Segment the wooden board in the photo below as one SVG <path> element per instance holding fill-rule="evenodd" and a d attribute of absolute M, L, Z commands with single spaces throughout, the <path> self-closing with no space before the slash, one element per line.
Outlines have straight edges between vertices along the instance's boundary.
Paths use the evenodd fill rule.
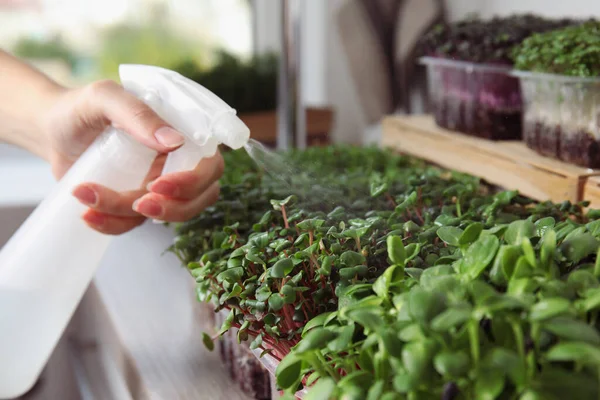
<path fill-rule="evenodd" d="M 600 177 L 595 176 L 589 178 L 586 182 L 584 187 L 583 200 L 591 201 L 589 208 L 600 209 Z"/>
<path fill-rule="evenodd" d="M 395 116 L 386 118 L 383 123 L 383 145 L 426 160 L 444 167 L 480 177 L 492 184 L 508 189 L 517 189 L 523 194 L 539 201 L 551 200 L 558 202 L 566 200 L 576 202 L 582 199 L 585 183 L 591 177 L 600 175 L 600 171 L 583 168 L 541 156 L 519 141 L 492 141 L 469 136 L 439 128 L 429 115 Z"/>
<path fill-rule="evenodd" d="M 329 135 L 333 125 L 334 113 L 331 108 L 306 108 L 306 117 L 307 139 L 308 145 L 321 145 L 329 143 Z M 277 136 L 277 113 L 274 111 L 257 113 L 241 114 L 240 117 L 250 129 L 252 138 L 267 144 L 275 144 Z"/>

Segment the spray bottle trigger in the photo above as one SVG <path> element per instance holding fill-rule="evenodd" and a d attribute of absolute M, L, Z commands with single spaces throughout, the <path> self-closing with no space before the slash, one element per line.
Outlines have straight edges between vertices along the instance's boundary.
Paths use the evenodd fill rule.
<path fill-rule="evenodd" d="M 190 140 L 186 141 L 183 146 L 167 155 L 167 159 L 163 168 L 162 175 L 176 172 L 189 171 L 195 169 L 198 164 L 203 158 L 210 157 L 216 154 L 219 144 L 217 140 L 213 138 L 207 138 L 202 145 L 198 145 L 197 143 Z M 154 223 L 162 223 L 165 221 L 156 220 L 155 218 Z"/>
<path fill-rule="evenodd" d="M 178 149 L 173 151 L 167 155 L 167 159 L 163 168 L 162 175 L 177 172 L 187 171 L 195 169 L 202 158 L 209 157 L 215 154 L 218 147 L 218 144 L 214 138 L 206 137 L 202 142 L 196 141 L 188 140 Z"/>

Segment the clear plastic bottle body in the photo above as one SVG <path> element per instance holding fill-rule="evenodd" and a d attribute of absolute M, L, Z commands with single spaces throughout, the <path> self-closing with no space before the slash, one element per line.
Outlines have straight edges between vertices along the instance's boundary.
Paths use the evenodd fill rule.
<path fill-rule="evenodd" d="M 134 141 L 125 134 L 111 128 L 97 140 L 69 171 L 0 251 L 0 398 L 11 398 L 19 396 L 33 385 L 47 361 L 90 282 L 112 238 L 88 227 L 80 217 L 86 208 L 72 196 L 72 190 L 78 184 L 84 182 L 96 182 L 118 191 L 133 190 L 140 187 L 156 155 L 154 151 Z"/>

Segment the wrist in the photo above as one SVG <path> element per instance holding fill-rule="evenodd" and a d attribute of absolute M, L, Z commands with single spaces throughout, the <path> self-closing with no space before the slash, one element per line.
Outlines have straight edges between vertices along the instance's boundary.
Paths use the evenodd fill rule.
<path fill-rule="evenodd" d="M 50 117 L 64 95 L 68 90 L 64 87 L 52 81 L 50 81 L 40 87 L 39 95 L 32 106 L 34 118 L 31 120 L 32 125 L 30 130 L 26 135 L 26 140 L 28 140 L 26 147 L 29 151 L 46 160 L 50 161 L 51 156 L 50 152 L 52 148 L 52 141 L 49 134 L 52 130 L 52 121 Z"/>
<path fill-rule="evenodd" d="M 66 89 L 32 66 L 0 50 L 0 140 L 20 147 L 44 159 L 48 159 L 48 139 L 46 133 L 45 116 L 60 96 Z"/>

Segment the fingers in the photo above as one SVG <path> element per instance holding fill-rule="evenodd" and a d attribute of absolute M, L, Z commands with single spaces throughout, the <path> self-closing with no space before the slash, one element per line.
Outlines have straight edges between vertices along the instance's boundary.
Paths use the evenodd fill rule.
<path fill-rule="evenodd" d="M 159 162 L 155 162 L 144 183 L 146 190 L 141 190 L 119 193 L 97 184 L 86 183 L 75 188 L 73 195 L 82 203 L 90 207 L 82 217 L 88 225 L 101 232 L 109 234 L 119 234 L 132 229 L 141 224 L 148 217 L 169 221 L 184 221 L 193 217 L 217 200 L 220 188 L 216 182 L 223 172 L 223 160 L 220 153 L 209 159 L 203 160 L 194 171 L 175 173 L 159 178 L 164 160 L 164 154 L 179 148 L 184 142 L 184 136 L 170 126 L 142 101 L 126 91 L 114 81 L 98 81 L 79 91 L 81 101 L 77 103 L 80 108 L 80 118 L 85 121 L 97 121 L 100 115 L 103 125 L 109 122 L 114 126 L 125 131 L 141 143 L 159 152 Z"/>
<path fill-rule="evenodd" d="M 217 200 L 219 195 L 219 189 L 218 180 L 224 171 L 224 161 L 222 155 L 218 152 L 212 157 L 201 161 L 195 170 L 170 174 L 160 177 L 149 184 L 147 188 L 150 192 L 134 203 L 134 210 L 147 217 L 165 221 L 179 222 L 188 220 L 194 217 Z"/>
<path fill-rule="evenodd" d="M 169 174 L 160 177 L 148 184 L 147 190 L 154 193 L 165 196 L 172 199 L 185 200 L 190 200 L 196 198 L 220 178 L 224 170 L 224 159 L 218 151 L 217 154 L 211 158 L 203 159 L 193 171 L 188 171 Z"/>
<path fill-rule="evenodd" d="M 191 200 L 183 200 L 171 199 L 155 193 L 148 193 L 134 203 L 134 210 L 147 217 L 163 221 L 178 222 L 184 222 L 196 216 L 209 206 L 215 203 L 218 199 L 220 190 L 218 182 L 214 182 L 210 187 L 200 195 Z"/>
<path fill-rule="evenodd" d="M 184 137 L 165 122 L 149 107 L 143 102 L 123 89 L 124 88 L 112 80 L 97 81 L 87 86 L 84 98 L 88 106 L 87 108 L 91 113 L 102 114 L 116 126 L 128 133 L 145 145 L 162 153 L 171 151 L 181 146 L 184 142 Z"/>
<path fill-rule="evenodd" d="M 81 216 L 88 226 L 104 234 L 117 235 L 127 232 L 142 224 L 146 218 L 132 210 L 132 205 L 134 201 L 145 193 L 145 191 L 132 191 L 123 193 L 119 193 L 105 187 L 91 183 L 79 185 L 73 192 L 73 195 L 82 203 L 90 208 Z"/>
<path fill-rule="evenodd" d="M 74 191 L 74 195 L 84 204 L 90 207 L 83 215 L 84 221 L 93 228 L 101 232 L 109 234 L 120 234 L 128 231 L 143 223 L 146 217 L 171 222 L 183 222 L 195 217 L 218 200 L 220 190 L 218 182 L 215 182 L 201 194 L 190 200 L 181 200 L 171 199 L 155 193 L 147 193 L 136 200 L 143 192 L 129 192 L 125 195 L 117 193 L 103 187 L 90 184 L 81 185 Z M 96 199 L 86 198 L 91 185 L 97 193 Z M 96 201 L 92 204 L 88 203 L 89 199 Z"/>
<path fill-rule="evenodd" d="M 215 156 L 202 160 L 195 170 L 169 174 L 151 181 L 147 186 L 150 193 L 143 189 L 120 193 L 103 186 L 93 183 L 85 183 L 78 186 L 74 189 L 73 194 L 80 202 L 90 208 L 83 216 L 84 221 L 94 229 L 107 234 L 118 234 L 126 232 L 140 225 L 147 218 L 173 222 L 183 222 L 196 216 L 218 200 L 219 192 L 218 180 L 222 175 L 224 168 L 224 163 L 222 155 L 218 152 Z M 164 156 L 159 158 L 145 180 L 150 180 L 159 174 L 161 168 L 153 168 L 164 164 Z"/>
<path fill-rule="evenodd" d="M 116 216 L 133 217 L 140 215 L 131 209 L 134 201 L 145 194 L 145 190 L 132 191 L 120 193 L 112 190 L 103 186 L 92 183 L 85 183 L 76 187 L 73 194 L 81 203 L 100 213 L 111 214 Z"/>
<path fill-rule="evenodd" d="M 89 209 L 82 217 L 88 226 L 102 233 L 110 235 L 119 235 L 135 228 L 143 223 L 147 219 L 143 216 L 131 217 L 124 217 L 105 214 L 99 212 L 91 209 Z"/>
<path fill-rule="evenodd" d="M 104 234 L 117 235 L 130 231 L 143 223 L 147 217 L 164 221 L 181 222 L 191 219 L 201 213 L 204 209 L 218 201 L 219 191 L 218 182 L 214 182 L 207 190 L 192 200 L 181 200 L 169 199 L 161 195 L 153 193 L 146 194 L 137 200 L 132 200 L 144 192 L 129 192 L 125 195 L 114 192 L 109 189 L 91 184 L 83 184 L 74 191 L 75 197 L 87 199 L 79 201 L 91 207 L 81 216 L 88 226 Z M 94 199 L 87 196 L 86 192 L 91 186 L 98 196 Z M 96 201 L 92 204 L 88 204 L 88 200 Z"/>

